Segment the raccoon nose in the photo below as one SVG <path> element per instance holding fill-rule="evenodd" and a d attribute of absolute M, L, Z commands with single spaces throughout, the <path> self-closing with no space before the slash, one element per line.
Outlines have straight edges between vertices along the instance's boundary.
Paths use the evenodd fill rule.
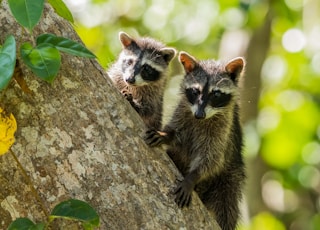
<path fill-rule="evenodd" d="M 135 78 L 133 77 L 131 78 L 126 79 L 126 82 L 130 84 L 134 84 L 135 82 Z"/>
<path fill-rule="evenodd" d="M 202 110 L 197 110 L 194 115 L 196 119 L 204 119 L 206 115 L 204 111 Z"/>

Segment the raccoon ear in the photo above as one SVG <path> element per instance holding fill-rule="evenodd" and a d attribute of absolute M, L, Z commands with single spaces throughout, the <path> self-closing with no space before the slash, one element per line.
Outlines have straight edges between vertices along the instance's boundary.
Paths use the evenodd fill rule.
<path fill-rule="evenodd" d="M 194 57 L 193 57 L 187 53 L 182 51 L 181 51 L 179 55 L 179 59 L 184 68 L 186 72 L 186 73 L 190 73 L 195 67 L 197 64 L 197 62 Z"/>
<path fill-rule="evenodd" d="M 119 39 L 122 44 L 124 48 L 126 48 L 131 45 L 134 41 L 129 35 L 124 32 L 119 32 Z"/>
<path fill-rule="evenodd" d="M 169 48 L 165 47 L 167 48 L 162 48 L 160 51 L 165 61 L 168 63 L 173 59 L 176 54 L 176 50 L 172 48 Z"/>
<path fill-rule="evenodd" d="M 242 57 L 238 57 L 233 59 L 226 64 L 225 69 L 230 76 L 233 81 L 237 83 L 241 73 L 244 68 L 245 64 L 245 62 L 243 58 Z"/>

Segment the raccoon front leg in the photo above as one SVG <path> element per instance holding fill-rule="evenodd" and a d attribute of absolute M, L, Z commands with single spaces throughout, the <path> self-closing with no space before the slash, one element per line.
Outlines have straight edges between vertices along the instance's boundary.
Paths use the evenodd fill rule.
<path fill-rule="evenodd" d="M 136 111 L 139 114 L 143 113 L 140 111 L 142 110 L 141 105 L 135 102 L 133 98 L 133 95 L 128 91 L 124 90 L 120 92 L 122 93 L 122 94 L 127 100 Z"/>
<path fill-rule="evenodd" d="M 184 180 L 178 183 L 177 187 L 174 192 L 175 196 L 175 201 L 180 208 L 187 207 L 190 205 L 192 197 L 192 190 L 193 192 L 195 186 L 200 178 L 200 176 L 198 172 L 197 171 L 193 171 L 191 172 L 185 176 Z"/>

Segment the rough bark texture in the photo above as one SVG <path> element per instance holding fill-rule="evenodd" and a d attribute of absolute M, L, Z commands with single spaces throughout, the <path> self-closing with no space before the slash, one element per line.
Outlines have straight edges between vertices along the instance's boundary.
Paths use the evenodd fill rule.
<path fill-rule="evenodd" d="M 62 55 L 62 67 L 57 78 L 52 85 L 38 79 L 22 64 L 22 69 L 24 77 L 33 94 L 24 93 L 16 82 L 12 81 L 7 90 L 0 94 L 0 106 L 13 113 L 16 118 L 18 126 L 15 143 L 12 149 L 27 172 L 31 185 L 17 165 L 12 154 L 8 153 L 0 157 L 0 229 L 6 229 L 10 222 L 18 217 L 28 217 L 36 222 L 47 220 L 43 207 L 48 213 L 58 203 L 69 198 L 81 199 L 91 204 L 101 217 L 101 229 L 219 229 L 214 219 L 203 206 L 194 193 L 191 208 L 181 210 L 177 207 L 170 192 L 179 173 L 164 152 L 159 149 L 151 149 L 145 145 L 141 137 L 144 129 L 141 120 L 136 113 L 114 88 L 103 69 L 93 60 L 79 58 L 67 55 Z M 79 39 L 70 24 L 57 16 L 47 4 L 41 21 L 30 35 L 14 20 L 8 8 L 7 1 L 3 0 L 0 6 L 0 39 L 1 45 L 9 34 L 13 34 L 17 41 L 17 50 L 22 42 L 29 41 L 34 42 L 36 36 L 42 33 L 51 33 L 75 40 Z M 44 205 L 39 202 L 32 191 L 31 186 L 35 187 Z"/>

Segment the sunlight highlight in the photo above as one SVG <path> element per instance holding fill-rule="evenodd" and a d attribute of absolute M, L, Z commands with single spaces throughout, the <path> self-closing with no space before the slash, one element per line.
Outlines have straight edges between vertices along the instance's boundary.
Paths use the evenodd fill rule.
<path fill-rule="evenodd" d="M 280 83 L 284 77 L 287 72 L 287 63 L 285 59 L 281 56 L 275 55 L 271 55 L 273 56 L 269 56 L 265 61 L 262 68 L 262 75 L 263 79 L 267 84 L 272 86 Z"/>
<path fill-rule="evenodd" d="M 306 39 L 304 34 L 301 30 L 297 29 L 289 29 L 289 30 L 285 32 L 282 38 L 282 44 L 285 49 L 289 52 L 295 53 L 300 51 L 305 47 L 306 43 Z"/>

